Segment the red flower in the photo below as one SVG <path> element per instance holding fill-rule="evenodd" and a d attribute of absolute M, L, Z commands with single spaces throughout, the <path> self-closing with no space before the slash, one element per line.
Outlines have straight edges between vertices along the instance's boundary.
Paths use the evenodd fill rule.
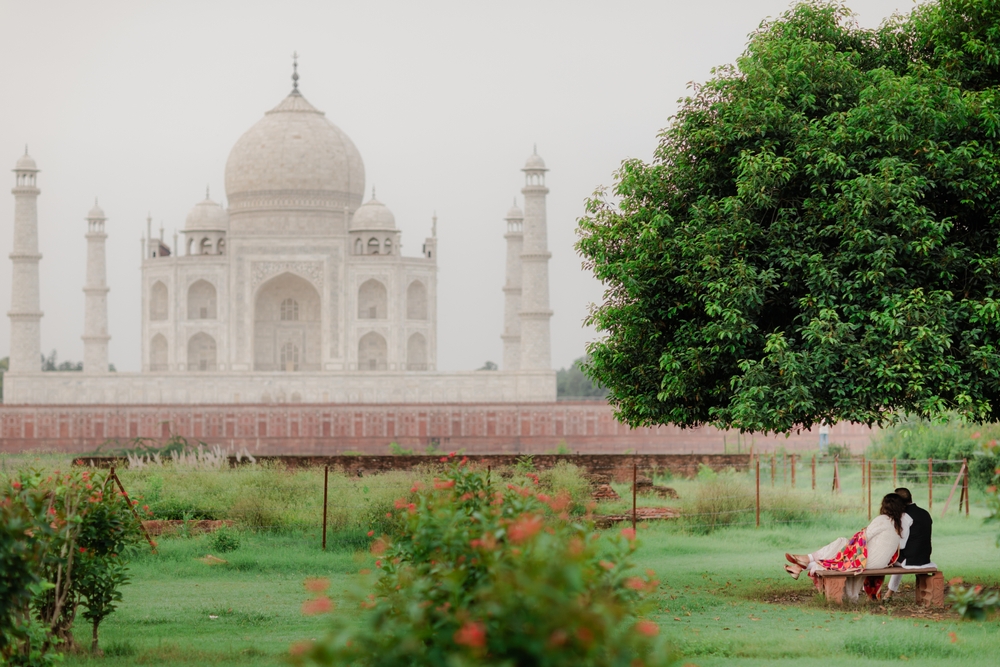
<path fill-rule="evenodd" d="M 405 507 L 406 505 L 405 499 L 401 498 L 397 498 L 395 501 L 395 508 L 397 509 L 401 509 Z"/>
<path fill-rule="evenodd" d="M 599 565 L 603 568 L 607 570 L 611 570 L 615 568 L 615 564 L 605 560 L 600 560 Z"/>
<path fill-rule="evenodd" d="M 444 463 L 448 462 L 448 457 L 444 456 L 443 455 L 440 459 L 440 462 Z"/>
<path fill-rule="evenodd" d="M 455 480 L 450 480 L 440 481 L 435 479 L 434 485 L 435 489 L 440 490 L 444 490 L 448 489 L 453 488 L 455 484 Z"/>
<path fill-rule="evenodd" d="M 82 554 L 86 552 L 86 549 L 83 547 L 79 547 L 79 552 Z"/>
<path fill-rule="evenodd" d="M 372 530 L 371 530 L 366 534 L 370 537 L 372 537 L 374 535 L 374 531 Z"/>
<path fill-rule="evenodd" d="M 454 452 L 449 452 L 448 457 L 455 457 L 457 453 L 453 451 Z"/>
<path fill-rule="evenodd" d="M 12 485 L 14 489 L 20 490 L 22 487 L 21 483 L 17 481 L 13 481 Z"/>
<path fill-rule="evenodd" d="M 456 644 L 467 646 L 471 648 L 480 649 L 485 647 L 486 643 L 486 633 L 484 627 L 479 623 L 470 621 L 465 623 L 458 631 L 456 631 L 453 638 Z"/>
<path fill-rule="evenodd" d="M 659 631 L 659 627 L 656 623 L 646 620 L 636 623 L 636 630 L 642 634 L 651 637 L 658 635 Z"/>
<path fill-rule="evenodd" d="M 508 533 L 512 542 L 518 544 L 526 541 L 538 533 L 543 528 L 543 521 L 540 517 L 528 515 L 523 515 L 510 527 Z"/>
<path fill-rule="evenodd" d="M 632 528 L 625 528 L 621 530 L 620 534 L 630 541 L 634 541 L 636 538 L 636 531 Z"/>
<path fill-rule="evenodd" d="M 302 613 L 305 615 L 314 615 L 329 612 L 333 610 L 333 605 L 329 598 L 325 597 L 322 597 L 307 601 L 302 605 Z"/>
<path fill-rule="evenodd" d="M 644 590 L 646 586 L 645 582 L 639 577 L 631 577 L 625 581 L 625 586 L 633 590 L 640 591 Z"/>

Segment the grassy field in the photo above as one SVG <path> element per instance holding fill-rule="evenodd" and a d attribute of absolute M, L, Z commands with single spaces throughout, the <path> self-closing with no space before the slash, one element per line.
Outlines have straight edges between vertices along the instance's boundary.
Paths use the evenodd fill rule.
<path fill-rule="evenodd" d="M 764 488 L 768 510 L 762 528 L 752 528 L 753 512 L 746 509 L 747 476 L 704 475 L 700 480 L 671 480 L 682 500 L 641 499 L 640 505 L 667 504 L 693 510 L 733 499 L 734 525 L 711 531 L 701 519 L 641 526 L 637 566 L 655 570 L 662 583 L 656 620 L 685 655 L 684 665 L 875 665 L 889 662 L 925 665 L 996 665 L 999 622 L 962 622 L 945 610 L 930 614 L 914 607 L 911 579 L 900 601 L 829 609 L 813 595 L 808 580 L 793 581 L 782 571 L 784 551 L 810 551 L 840 535 L 849 535 L 867 523 L 858 480 L 845 476 L 845 491 L 836 497 L 825 491 Z M 370 588 L 373 558 L 359 548 L 355 537 L 364 519 L 352 519 L 355 509 L 338 519 L 328 552 L 320 551 L 314 501 L 299 513 L 295 506 L 306 501 L 292 497 L 271 526 L 241 532 L 242 547 L 222 556 L 228 563 L 208 566 L 198 559 L 213 552 L 209 536 L 163 538 L 156 556 L 143 550 L 132 563 L 133 583 L 125 588 L 123 605 L 101 625 L 105 657 L 67 656 L 66 665 L 281 665 L 291 643 L 323 635 L 326 618 L 301 615 L 305 577 L 329 577 L 338 604 L 336 614 L 356 616 L 358 598 Z M 201 490 L 214 501 L 199 500 L 204 507 L 258 495 L 262 506 L 276 512 L 279 492 L 316 494 L 319 475 L 314 472 L 266 483 L 277 471 L 218 472 L 203 476 L 156 470 L 123 474 L 124 482 L 148 495 L 158 486 L 162 502 Z M 940 521 L 940 498 L 936 503 L 934 558 L 948 576 L 995 587 L 1000 585 L 1000 550 L 995 546 L 996 529 L 982 525 L 984 511 L 973 505 L 972 517 L 959 516 L 955 507 Z M 397 477 L 339 480 L 331 501 L 344 510 L 380 504 L 407 485 L 414 475 L 400 473 Z M 624 500 L 607 505 L 613 512 L 628 507 L 627 485 L 615 485 Z M 90 631 L 82 622 L 76 631 L 85 645 Z"/>

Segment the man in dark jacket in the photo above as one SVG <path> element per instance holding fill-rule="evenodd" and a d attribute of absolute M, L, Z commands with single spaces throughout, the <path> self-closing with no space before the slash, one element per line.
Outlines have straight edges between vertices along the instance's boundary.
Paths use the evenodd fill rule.
<path fill-rule="evenodd" d="M 936 567 L 930 559 L 932 550 L 932 519 L 929 513 L 912 502 L 912 495 L 907 488 L 896 488 L 895 493 L 901 496 L 908 503 L 904 511 L 912 520 L 912 524 L 908 529 L 904 528 L 899 558 L 899 562 L 905 567 Z M 884 597 L 885 600 L 894 593 L 898 592 L 902 578 L 902 574 L 895 574 L 890 578 L 887 591 Z"/>

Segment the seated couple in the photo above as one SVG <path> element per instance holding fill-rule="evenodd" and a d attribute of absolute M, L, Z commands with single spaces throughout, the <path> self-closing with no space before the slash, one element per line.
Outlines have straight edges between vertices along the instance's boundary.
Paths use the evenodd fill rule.
<path fill-rule="evenodd" d="M 808 555 L 784 554 L 791 564 L 784 568 L 795 580 L 803 570 L 812 578 L 818 589 L 822 589 L 815 573 L 821 570 L 834 570 L 848 573 L 897 565 L 912 568 L 937 567 L 930 561 L 932 520 L 928 512 L 913 503 L 910 491 L 905 488 L 898 488 L 883 498 L 880 513 L 867 527 L 849 539 L 842 537 Z M 880 594 L 884 577 L 850 577 L 845 584 L 845 592 L 850 600 L 857 601 L 862 588 L 873 599 L 886 599 L 899 590 L 903 574 L 894 574 L 890 579 L 888 590 Z"/>

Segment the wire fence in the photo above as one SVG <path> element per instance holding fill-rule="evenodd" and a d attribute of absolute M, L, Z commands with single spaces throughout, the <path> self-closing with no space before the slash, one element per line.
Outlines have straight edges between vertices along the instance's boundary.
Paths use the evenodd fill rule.
<path fill-rule="evenodd" d="M 726 528 L 816 524 L 833 515 L 871 518 L 878 513 L 882 496 L 900 486 L 908 486 L 915 501 L 937 516 L 970 515 L 968 460 L 894 460 L 773 453 L 746 456 L 730 471 L 706 470 L 692 477 L 676 476 L 669 467 L 645 466 L 626 457 L 587 457 L 586 467 L 560 464 L 535 467 L 529 458 L 519 465 L 497 467 L 481 465 L 496 484 L 526 484 L 526 474 L 535 469 L 543 489 L 569 491 L 579 511 L 587 511 L 602 525 L 671 521 L 694 533 Z M 118 469 L 118 479 L 139 503 L 137 509 L 152 533 L 165 532 L 191 533 L 227 525 L 261 531 L 298 531 L 322 546 L 366 546 L 370 534 L 388 530 L 392 513 L 411 501 L 415 492 L 441 475 L 441 464 L 412 467 L 401 462 L 399 470 L 383 464 L 379 470 L 353 471 L 328 465 L 296 469 L 264 464 L 179 471 L 169 466 Z"/>

